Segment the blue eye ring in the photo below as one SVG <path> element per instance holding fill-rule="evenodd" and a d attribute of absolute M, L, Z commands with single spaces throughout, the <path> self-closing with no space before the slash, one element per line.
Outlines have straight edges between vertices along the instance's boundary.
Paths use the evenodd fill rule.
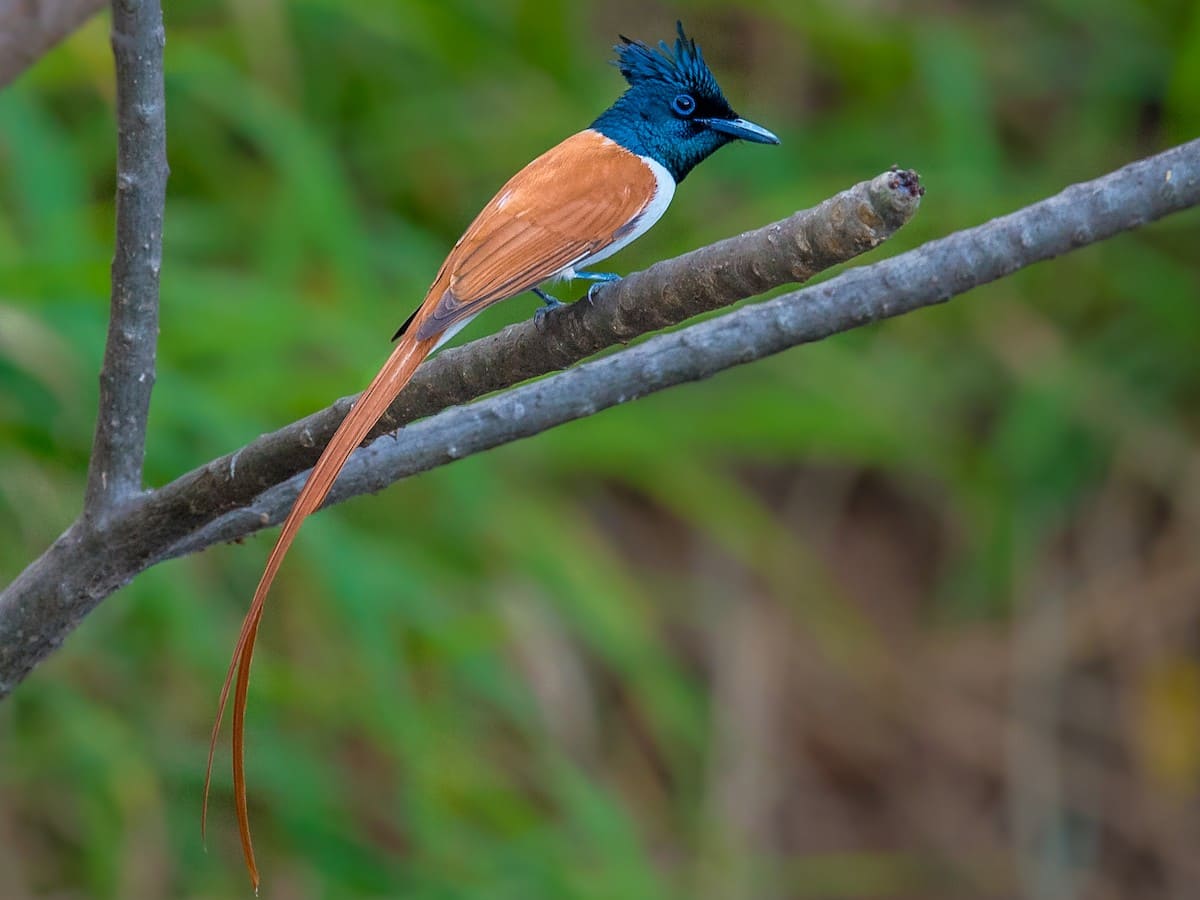
<path fill-rule="evenodd" d="M 681 116 L 689 116 L 696 110 L 696 101 L 690 94 L 682 93 L 675 97 L 672 103 L 672 108 L 675 113 Z"/>

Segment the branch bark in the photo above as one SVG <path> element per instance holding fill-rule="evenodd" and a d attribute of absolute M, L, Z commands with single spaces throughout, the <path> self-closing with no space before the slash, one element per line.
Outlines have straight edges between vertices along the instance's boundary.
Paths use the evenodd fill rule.
<path fill-rule="evenodd" d="M 921 191 L 915 173 L 892 171 L 858 185 L 817 206 L 766 227 L 659 264 L 600 293 L 593 304 L 577 304 L 548 317 L 540 328 L 528 322 L 464 347 L 447 351 L 424 364 L 390 411 L 389 428 L 564 366 L 643 330 L 735 302 L 758 291 L 808 277 L 826 267 L 843 262 L 887 239 L 917 211 Z M 311 466 L 353 401 L 347 397 L 328 408 L 185 475 L 165 487 L 133 499 L 108 518 L 81 516 L 49 549 L 0 594 L 0 699 L 4 696 L 102 600 L 149 566 L 181 551 L 175 549 L 224 514 L 246 507 L 265 491 Z M 671 311 L 647 316 L 643 307 L 657 303 L 663 294 L 671 294 Z"/>
<path fill-rule="evenodd" d="M 608 347 L 782 285 L 801 281 L 878 246 L 912 217 L 919 205 L 921 191 L 914 172 L 888 172 L 778 222 L 654 265 L 598 292 L 593 303 L 576 303 L 535 324 L 531 319 L 462 347 L 446 350 L 423 365 L 368 440 L 420 418 L 571 365 Z M 222 514 L 246 506 L 266 490 L 311 467 L 355 400 L 352 396 L 178 478 L 153 494 L 161 547 L 188 536 Z"/>
<path fill-rule="evenodd" d="M 356 452 L 342 472 L 326 505 L 385 488 L 398 480 L 632 400 L 845 331 L 936 304 L 1024 268 L 1200 204 L 1200 138 L 1090 182 L 1074 185 L 1053 197 L 983 225 L 953 234 L 876 264 L 853 269 L 829 281 L 648 340 L 632 348 L 465 406 L 454 407 L 403 428 L 393 440 L 376 441 Z M 304 482 L 303 473 L 264 492 L 253 504 L 224 515 L 172 547 L 168 556 L 182 555 L 245 536 L 283 519 Z"/>
<path fill-rule="evenodd" d="M 113 260 L 110 320 L 100 379 L 99 406 L 84 503 L 84 516 L 103 518 L 116 507 L 136 496 L 141 490 L 148 413 L 155 372 L 163 220 L 167 174 L 163 56 L 165 36 L 159 0 L 114 0 L 111 40 L 116 66 L 118 137 L 116 220 L 116 247 Z"/>
<path fill-rule="evenodd" d="M 385 486 L 396 479 L 668 387 L 848 329 L 937 303 L 1016 270 L 1200 203 L 1200 141 L 1193 141 L 981 226 L 949 236 L 873 266 L 852 270 L 830 281 L 694 325 L 528 385 L 407 425 L 397 440 L 377 441 L 358 452 L 344 471 L 331 502 Z M 251 533 L 283 516 L 297 491 L 296 460 L 313 461 L 330 426 L 346 412 L 347 400 L 195 471 L 129 505 L 100 528 L 79 521 L 0 595 L 0 697 L 4 696 L 104 597 L 156 562 Z M 543 333 L 526 323 L 441 356 L 422 367 L 430 384 L 411 384 L 392 409 L 393 421 L 410 421 L 442 404 L 495 389 L 492 366 L 510 375 L 524 371 L 539 350 L 547 363 L 559 359 L 559 346 L 586 345 L 589 333 L 635 316 L 658 324 L 660 314 L 641 311 L 664 294 L 713 296 L 727 273 L 751 272 L 746 287 L 755 288 L 764 271 L 747 252 L 753 241 L 699 273 L 693 270 L 697 254 L 714 253 L 721 244 L 657 266 L 601 294 L 594 308 L 582 303 L 548 319 Z M 776 250 L 782 241 L 764 236 L 765 246 Z M 795 239 L 796 249 L 810 249 L 806 240 Z M 839 230 L 826 215 L 829 234 Z"/>
<path fill-rule="evenodd" d="M 4 0 L 0 5 L 0 87 L 7 85 L 44 54 L 106 5 L 104 0 Z"/>

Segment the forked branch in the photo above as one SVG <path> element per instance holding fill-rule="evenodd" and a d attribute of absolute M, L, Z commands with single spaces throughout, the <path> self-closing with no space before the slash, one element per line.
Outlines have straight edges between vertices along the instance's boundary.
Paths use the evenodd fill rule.
<path fill-rule="evenodd" d="M 984 224 L 873 265 L 854 269 L 828 281 L 655 338 L 549 377 L 470 404 L 471 399 L 564 366 L 613 344 L 713 308 L 842 261 L 884 239 L 916 211 L 917 189 L 905 173 L 887 173 L 803 214 L 803 227 L 772 226 L 653 267 L 600 294 L 594 305 L 583 303 L 549 317 L 541 329 L 528 322 L 432 359 L 393 406 L 389 427 L 408 422 L 395 440 L 376 441 L 358 452 L 344 471 L 330 502 L 380 488 L 400 478 L 663 389 L 848 329 L 932 305 L 1027 266 L 1200 204 L 1200 145 L 1198 139 Z M 278 520 L 289 507 L 303 475 L 351 400 L 347 399 L 138 498 L 100 525 L 80 520 L 0 595 L 0 697 L 7 693 L 103 598 L 158 561 L 246 535 Z"/>

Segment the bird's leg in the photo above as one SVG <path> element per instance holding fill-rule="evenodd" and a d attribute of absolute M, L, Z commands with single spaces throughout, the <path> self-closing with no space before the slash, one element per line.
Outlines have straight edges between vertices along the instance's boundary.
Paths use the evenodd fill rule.
<path fill-rule="evenodd" d="M 573 276 L 578 279 L 588 280 L 593 282 L 589 287 L 587 294 L 587 298 L 591 303 L 594 299 L 594 293 L 601 285 L 621 280 L 621 275 L 614 273 L 597 273 L 580 271 L 576 271 Z"/>
<path fill-rule="evenodd" d="M 542 300 L 544 305 L 538 308 L 534 313 L 535 324 L 540 324 L 548 313 L 557 308 L 564 306 L 565 304 L 539 287 L 535 287 L 530 290 Z"/>
<path fill-rule="evenodd" d="M 613 282 L 621 280 L 622 276 L 616 273 L 575 271 L 574 278 L 592 281 L 602 283 Z"/>

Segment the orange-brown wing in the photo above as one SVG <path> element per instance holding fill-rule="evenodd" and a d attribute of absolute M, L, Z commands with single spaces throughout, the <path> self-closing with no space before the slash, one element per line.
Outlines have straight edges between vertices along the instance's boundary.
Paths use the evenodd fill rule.
<path fill-rule="evenodd" d="M 529 289 L 598 252 L 626 233 L 654 197 L 658 187 L 654 172 L 636 155 L 595 131 L 587 130 L 572 136 L 530 163 L 505 184 L 474 220 L 448 256 L 425 302 L 435 301 L 428 315 L 419 315 L 418 339 L 435 335 L 490 305 Z"/>

